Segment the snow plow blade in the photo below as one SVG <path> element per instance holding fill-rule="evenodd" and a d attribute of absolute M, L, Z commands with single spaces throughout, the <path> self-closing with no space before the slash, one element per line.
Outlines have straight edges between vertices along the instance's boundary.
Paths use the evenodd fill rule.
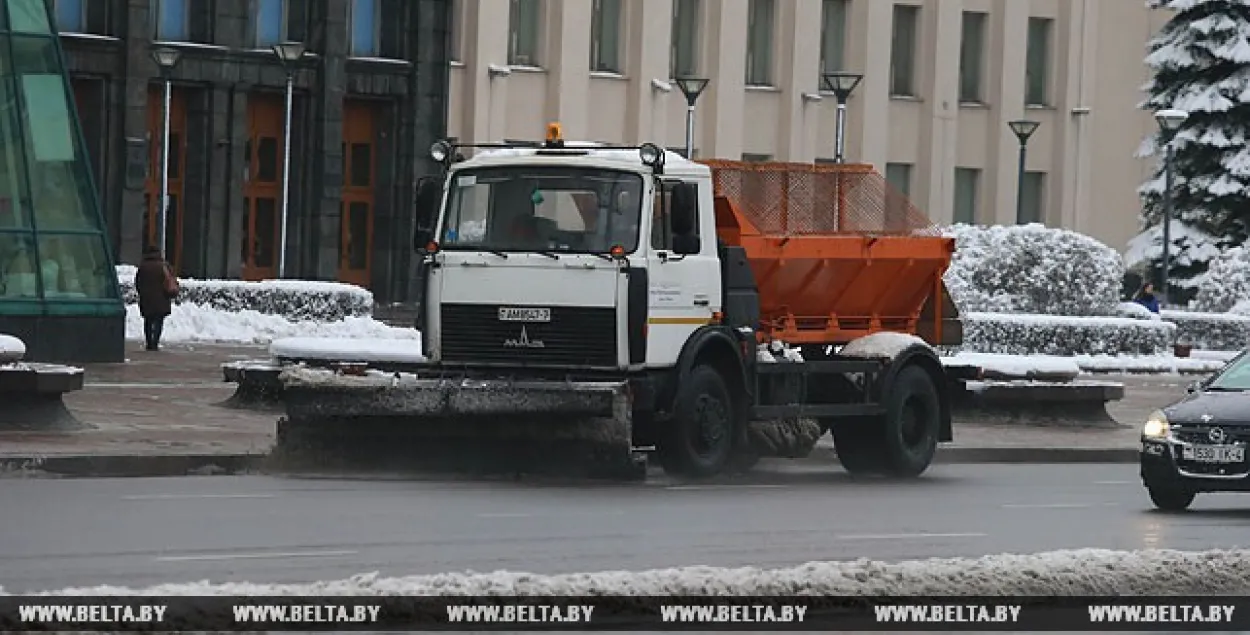
<path fill-rule="evenodd" d="M 561 476 L 637 480 L 645 477 L 645 459 L 633 449 L 630 393 L 626 382 L 590 382 L 429 379 L 371 371 L 362 376 L 342 375 L 330 370 L 291 368 L 280 375 L 287 417 L 279 422 L 273 459 L 278 468 L 361 468 L 427 472 Z"/>

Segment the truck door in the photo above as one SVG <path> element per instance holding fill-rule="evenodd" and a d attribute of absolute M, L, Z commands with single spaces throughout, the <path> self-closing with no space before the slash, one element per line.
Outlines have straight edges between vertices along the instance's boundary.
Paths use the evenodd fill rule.
<path fill-rule="evenodd" d="M 673 254 L 673 237 L 669 220 L 672 181 L 657 182 L 653 210 L 647 264 L 649 280 L 647 366 L 671 366 L 676 360 L 684 344 L 694 331 L 710 323 L 714 311 L 720 311 L 719 265 L 715 241 L 704 238 L 697 254 L 681 255 Z M 702 208 L 696 216 L 700 225 L 709 221 Z M 697 226 L 695 235 L 704 235 L 703 227 Z M 699 201 L 701 206 L 705 204 L 704 193 L 700 192 Z"/>

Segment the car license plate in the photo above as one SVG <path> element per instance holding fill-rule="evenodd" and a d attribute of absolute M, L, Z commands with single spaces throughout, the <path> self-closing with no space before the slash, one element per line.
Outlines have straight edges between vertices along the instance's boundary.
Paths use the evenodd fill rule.
<path fill-rule="evenodd" d="M 500 307 L 498 313 L 498 317 L 499 321 L 516 322 L 551 322 L 551 312 L 549 308 L 524 308 Z"/>
<path fill-rule="evenodd" d="M 1245 459 L 1245 447 L 1234 447 L 1199 445 L 1183 447 L 1182 455 L 1184 459 L 1202 463 L 1242 463 Z"/>

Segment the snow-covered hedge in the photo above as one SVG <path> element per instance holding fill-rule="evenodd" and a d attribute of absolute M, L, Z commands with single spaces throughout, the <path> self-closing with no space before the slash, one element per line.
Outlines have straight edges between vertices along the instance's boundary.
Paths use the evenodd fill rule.
<path fill-rule="evenodd" d="M 181 290 L 176 302 L 193 304 L 231 312 L 250 310 L 263 314 L 281 316 L 292 321 L 336 322 L 345 318 L 371 316 L 373 309 L 373 296 L 368 290 L 345 283 L 292 280 L 271 280 L 256 282 L 229 280 L 203 280 L 179 278 Z M 117 272 L 123 298 L 127 304 L 136 304 L 139 298 L 134 287 L 135 267 L 130 265 L 118 265 Z"/>
<path fill-rule="evenodd" d="M 1163 353 L 1171 350 L 1177 327 L 1167 321 L 1109 317 L 1075 317 L 1044 315 L 1028 315 L 976 312 L 963 314 L 964 340 L 961 350 L 966 352 L 1017 355 L 1150 355 Z"/>
<path fill-rule="evenodd" d="M 1176 343 L 1191 345 L 1195 349 L 1221 351 L 1238 351 L 1250 346 L 1250 316 L 1227 313 L 1163 310 L 1162 319 L 1177 326 Z"/>
<path fill-rule="evenodd" d="M 984 312 L 1088 316 L 1113 315 L 1119 298 L 1125 269 L 1119 252 L 1089 236 L 1063 229 L 1050 229 L 1038 224 L 1020 226 L 980 226 L 956 225 L 946 229 L 946 233 L 956 239 L 957 248 L 945 279 L 953 299 L 962 312 Z"/>
<path fill-rule="evenodd" d="M 1228 250 L 1210 261 L 1207 273 L 1203 276 L 1191 306 L 1196 311 L 1223 313 L 1228 311 L 1240 302 L 1250 301 L 1250 251 L 1242 247 L 1235 247 Z"/>

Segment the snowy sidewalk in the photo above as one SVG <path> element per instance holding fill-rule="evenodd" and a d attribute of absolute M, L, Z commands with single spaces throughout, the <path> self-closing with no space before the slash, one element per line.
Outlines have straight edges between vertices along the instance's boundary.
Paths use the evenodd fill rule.
<path fill-rule="evenodd" d="M 277 414 L 227 408 L 218 405 L 233 393 L 233 386 L 222 381 L 221 362 L 267 356 L 265 348 L 212 345 L 172 345 L 157 353 L 144 352 L 130 343 L 128 364 L 87 366 L 85 390 L 67 395 L 66 402 L 74 415 L 95 428 L 72 432 L 0 432 L 0 472 L 26 469 L 71 474 L 180 474 L 213 466 L 229 471 L 255 464 L 271 445 Z M 1116 429 L 1049 428 L 1013 425 L 956 424 L 954 443 L 941 446 L 938 460 L 996 462 L 1125 461 L 1134 459 L 1140 426 L 1151 411 L 1182 396 L 1188 380 L 1173 376 L 1106 377 L 1126 384 L 1125 400 L 1110 405 L 1110 412 L 1124 427 Z M 833 448 L 827 437 L 811 458 L 828 462 Z"/>

